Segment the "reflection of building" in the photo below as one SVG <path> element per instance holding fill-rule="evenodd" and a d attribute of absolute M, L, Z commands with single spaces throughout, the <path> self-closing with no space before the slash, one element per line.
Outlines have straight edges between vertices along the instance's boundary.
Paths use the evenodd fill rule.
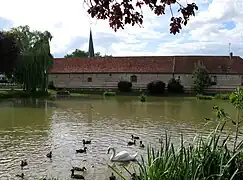
<path fill-rule="evenodd" d="M 243 59 L 240 57 L 229 55 L 231 56 L 151 56 L 146 57 L 142 56 L 134 57 L 94 57 L 94 48 L 92 34 L 90 30 L 89 45 L 89 58 L 79 58 L 67 59 L 61 58 L 54 59 L 53 66 L 49 73 L 49 81 L 53 81 L 56 87 L 65 88 L 83 88 L 96 89 L 117 88 L 118 81 L 125 80 L 132 82 L 133 89 L 145 89 L 148 83 L 155 80 L 161 80 L 166 83 L 173 77 L 180 79 L 181 83 L 184 85 L 185 89 L 190 89 L 193 84 L 192 74 L 196 67 L 203 67 L 207 69 L 212 78 L 213 85 L 210 89 L 216 89 L 225 91 L 234 89 L 235 87 L 243 85 Z"/>
<path fill-rule="evenodd" d="M 234 56 L 231 59 L 227 56 L 157 56 L 152 57 L 108 57 L 100 58 L 96 57 L 91 59 L 87 58 L 73 59 L 55 59 L 53 66 L 49 73 L 49 80 L 54 82 L 55 87 L 76 88 L 117 88 L 117 83 L 121 80 L 127 80 L 132 82 L 134 89 L 144 89 L 148 83 L 154 80 L 161 80 L 166 83 L 173 77 L 178 78 L 179 77 L 182 84 L 187 88 L 191 88 L 193 84 L 192 74 L 194 70 L 199 64 L 208 70 L 212 78 L 213 84 L 212 88 L 216 88 L 228 90 L 243 85 L 243 62 L 242 58 Z"/>

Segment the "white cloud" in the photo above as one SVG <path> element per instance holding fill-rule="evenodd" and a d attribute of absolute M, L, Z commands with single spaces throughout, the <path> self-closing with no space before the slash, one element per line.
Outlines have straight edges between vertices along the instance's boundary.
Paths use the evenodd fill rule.
<path fill-rule="evenodd" d="M 196 16 L 190 20 L 188 26 L 183 29 L 181 34 L 174 36 L 169 33 L 170 14 L 162 17 L 158 17 L 151 12 L 148 8 L 143 9 L 145 18 L 143 28 L 127 26 L 124 30 L 120 30 L 115 33 L 109 26 L 107 21 L 98 20 L 91 19 L 83 6 L 83 0 L 53 0 L 49 1 L 45 0 L 39 1 L 24 0 L 18 1 L 14 0 L 2 1 L 0 6 L 9 8 L 2 8 L 0 12 L 0 17 L 13 21 L 13 26 L 24 25 L 28 25 L 33 29 L 50 31 L 54 37 L 51 46 L 52 53 L 62 55 L 68 53 L 77 48 L 84 50 L 88 50 L 88 40 L 91 21 L 92 23 L 93 37 L 95 44 L 95 51 L 105 54 L 109 54 L 122 56 L 137 55 L 162 55 L 185 54 L 223 54 L 227 55 L 227 43 L 232 42 L 232 48 L 236 55 L 243 55 L 243 21 L 242 17 L 243 7 L 243 0 L 238 0 L 234 1 L 230 0 L 196 0 L 196 2 L 199 6 L 199 10 Z M 228 30 L 223 23 L 227 21 L 234 21 L 236 26 L 232 29 Z M 180 4 L 194 2 L 194 0 L 180 0 Z M 78 43 L 74 43 L 79 38 L 87 39 L 87 41 Z M 174 5 L 172 10 L 176 10 L 176 5 Z M 170 13 L 170 10 L 167 8 L 166 12 Z M 116 38 L 116 41 L 111 40 Z"/>

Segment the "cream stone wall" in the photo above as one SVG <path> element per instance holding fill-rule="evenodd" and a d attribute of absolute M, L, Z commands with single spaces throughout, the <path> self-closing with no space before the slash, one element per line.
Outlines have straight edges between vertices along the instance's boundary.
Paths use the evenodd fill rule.
<path fill-rule="evenodd" d="M 136 73 L 132 74 L 116 73 L 108 74 L 110 73 L 101 73 L 97 74 L 49 74 L 49 81 L 53 81 L 56 87 L 65 88 L 117 88 L 117 83 L 122 80 L 130 81 L 132 75 L 137 76 L 137 82 L 133 82 L 133 89 L 145 89 L 148 83 L 155 80 L 160 80 L 166 83 L 172 78 L 172 74 L 140 74 Z M 209 87 L 213 89 L 228 88 L 234 88 L 242 85 L 243 79 L 241 75 L 211 75 L 213 81 L 215 76 L 216 76 L 217 85 Z M 181 82 L 186 89 L 190 89 L 193 84 L 192 74 L 175 74 L 174 78 L 180 78 Z M 92 83 L 87 81 L 92 79 Z"/>

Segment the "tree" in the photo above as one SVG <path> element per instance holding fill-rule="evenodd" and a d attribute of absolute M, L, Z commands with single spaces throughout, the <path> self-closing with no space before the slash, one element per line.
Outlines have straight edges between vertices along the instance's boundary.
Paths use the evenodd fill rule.
<path fill-rule="evenodd" d="M 64 58 L 77 58 L 88 57 L 89 53 L 88 52 L 77 49 L 75 49 L 75 51 L 70 54 L 65 55 Z M 95 57 L 102 57 L 100 53 L 101 52 L 97 52 L 96 54 L 95 52 Z M 109 56 L 107 55 L 103 56 L 105 57 Z"/>
<path fill-rule="evenodd" d="M 209 74 L 205 68 L 201 67 L 198 68 L 197 67 L 193 73 L 194 84 L 194 88 L 197 93 L 203 93 L 205 88 L 206 88 L 212 85 L 211 79 L 209 75 Z"/>
<path fill-rule="evenodd" d="M 43 32 L 37 31 L 30 31 L 29 26 L 20 26 L 16 28 L 13 28 L 6 33 L 10 34 L 17 39 L 17 44 L 20 50 L 20 59 L 17 65 L 12 74 L 15 82 L 23 84 L 25 90 L 30 92 L 36 91 L 37 88 L 43 91 L 47 91 L 47 73 L 52 64 L 52 60 L 53 56 L 50 53 L 50 49 L 49 42 L 52 38 L 51 33 L 47 31 Z"/>
<path fill-rule="evenodd" d="M 153 11 L 155 15 L 159 16 L 165 14 L 166 7 L 169 6 L 171 13 L 170 33 L 174 34 L 179 33 L 181 28 L 182 28 L 182 24 L 186 26 L 188 21 L 191 16 L 195 16 L 195 10 L 199 10 L 195 3 L 187 4 L 185 7 L 176 0 L 122 0 L 120 3 L 116 1 L 112 0 L 96 0 L 92 1 L 88 0 L 83 1 L 89 6 L 88 12 L 92 18 L 103 19 L 103 20 L 108 19 L 110 27 L 116 31 L 121 28 L 122 30 L 126 24 L 132 24 L 133 27 L 136 23 L 137 25 L 142 26 L 144 17 L 142 11 L 142 7 L 145 6 L 149 7 L 151 11 Z M 172 11 L 172 5 L 176 3 L 179 7 L 177 11 L 181 13 L 182 17 L 175 17 Z"/>
<path fill-rule="evenodd" d="M 0 70 L 1 73 L 11 73 L 13 70 L 19 57 L 20 50 L 17 44 L 17 39 L 13 36 L 12 35 L 5 32 L 0 32 L 0 57 L 1 61 Z"/>

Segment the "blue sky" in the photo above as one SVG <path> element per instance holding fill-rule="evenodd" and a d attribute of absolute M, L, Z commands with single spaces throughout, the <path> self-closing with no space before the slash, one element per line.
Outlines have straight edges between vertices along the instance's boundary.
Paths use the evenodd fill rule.
<path fill-rule="evenodd" d="M 95 51 L 104 54 L 110 54 L 116 56 L 165 55 L 229 55 L 229 43 L 231 43 L 231 50 L 235 55 L 243 57 L 243 0 L 238 0 L 234 1 L 230 0 L 186 0 L 180 0 L 180 4 L 195 2 L 199 5 L 199 10 L 186 27 L 183 28 L 182 33 L 175 35 L 169 33 L 169 22 L 171 15 L 168 8 L 167 15 L 159 17 L 156 16 L 148 9 L 144 7 L 143 12 L 145 17 L 144 21 L 143 28 L 128 26 L 124 30 L 120 30 L 115 33 L 109 26 L 107 21 L 97 20 L 89 18 L 86 9 L 83 5 L 83 0 L 74 0 L 70 1 L 62 0 L 53 0 L 49 1 L 45 0 L 23 0 L 19 1 L 13 0 L 9 0 L 1 3 L 2 7 L 13 7 L 10 5 L 16 4 L 10 12 L 8 8 L 2 8 L 0 12 L 0 29 L 7 29 L 21 25 L 29 25 L 33 30 L 50 31 L 54 37 L 51 43 L 51 51 L 55 57 L 62 57 L 66 54 L 71 52 L 76 49 L 88 50 L 88 40 L 90 27 L 92 28 Z M 178 5 L 173 6 L 174 13 L 177 13 Z"/>

